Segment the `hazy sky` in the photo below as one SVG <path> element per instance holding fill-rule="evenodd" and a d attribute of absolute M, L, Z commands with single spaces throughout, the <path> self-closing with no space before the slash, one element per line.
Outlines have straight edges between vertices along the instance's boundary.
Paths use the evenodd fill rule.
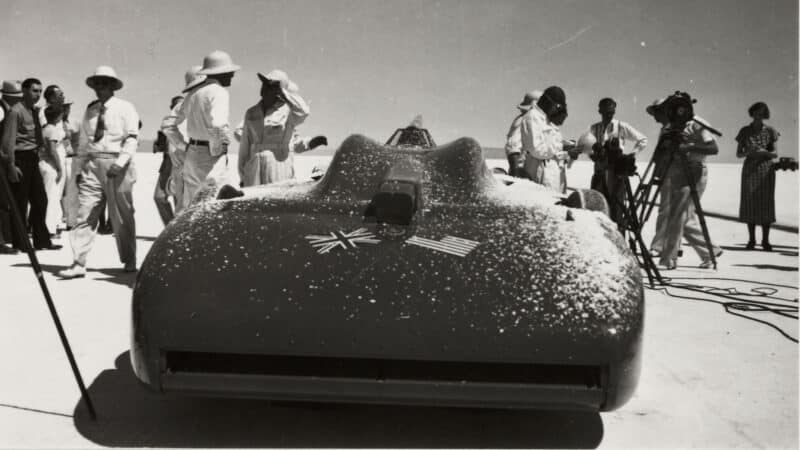
<path fill-rule="evenodd" d="M 144 122 L 143 136 L 152 138 L 172 96 L 182 89 L 184 70 L 215 48 L 226 50 L 243 69 L 235 76 L 231 90 L 231 121 L 238 124 L 246 108 L 258 101 L 259 83 L 255 73 L 281 67 L 300 85 L 302 95 L 311 103 L 312 114 L 300 130 L 303 134 L 326 134 L 334 146 L 351 133 L 362 133 L 382 141 L 419 113 L 439 144 L 469 135 L 488 147 L 500 147 L 524 92 L 558 83 L 566 91 L 570 115 L 563 128 L 565 137 L 575 138 L 597 117 L 597 100 L 608 95 L 618 100 L 618 116 L 654 138 L 657 128 L 643 108 L 655 99 L 680 89 L 700 98 L 695 110 L 724 133 L 719 161 L 735 161 L 733 138 L 740 127 L 750 121 L 746 110 L 755 100 L 769 103 L 773 125 L 782 133 L 781 154 L 798 154 L 798 5 L 794 0 L 711 0 L 397 1 L 172 1 L 108 0 L 47 2 L 4 0 L 0 26 L 0 77 L 21 79 L 30 76 L 61 85 L 75 102 L 73 121 L 93 97 L 84 80 L 98 64 L 112 64 L 126 85 L 117 95 L 134 103 Z"/>

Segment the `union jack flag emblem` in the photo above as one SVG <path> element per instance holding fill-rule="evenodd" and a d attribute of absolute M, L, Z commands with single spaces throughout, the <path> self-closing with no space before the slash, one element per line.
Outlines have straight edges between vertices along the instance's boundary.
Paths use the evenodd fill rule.
<path fill-rule="evenodd" d="M 333 249 L 339 247 L 345 250 L 350 249 L 355 249 L 357 244 L 376 244 L 381 241 L 375 238 L 376 236 L 365 228 L 360 228 L 349 233 L 338 231 L 332 232 L 327 235 L 310 235 L 304 236 L 316 250 L 318 254 L 324 254 L 329 252 Z"/>
<path fill-rule="evenodd" d="M 406 243 L 457 256 L 464 257 L 480 244 L 479 242 L 447 235 L 438 241 L 417 236 L 414 236 L 404 242 Z"/>

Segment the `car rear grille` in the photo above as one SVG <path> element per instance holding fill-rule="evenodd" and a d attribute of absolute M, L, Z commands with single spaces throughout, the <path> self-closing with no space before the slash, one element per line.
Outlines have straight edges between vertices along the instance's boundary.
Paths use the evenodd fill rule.
<path fill-rule="evenodd" d="M 322 357 L 236 354 L 170 351 L 165 353 L 167 372 L 231 374 L 356 379 L 455 382 L 543 384 L 572 385 L 587 388 L 601 388 L 602 366 L 467 362 Z"/>

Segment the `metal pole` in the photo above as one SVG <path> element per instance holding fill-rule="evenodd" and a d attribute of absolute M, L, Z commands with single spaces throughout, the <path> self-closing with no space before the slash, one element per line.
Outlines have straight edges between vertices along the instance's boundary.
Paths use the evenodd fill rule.
<path fill-rule="evenodd" d="M 27 236 L 27 232 L 19 210 L 7 179 L 5 169 L 0 163 L 0 188 L 6 191 L 11 209 L 11 215 L 14 221 L 13 225 L 24 240 L 25 249 L 42 291 L 52 318 L 69 361 L 72 371 L 80 390 L 82 398 L 86 404 L 92 420 L 96 420 L 96 413 L 88 392 L 85 386 L 57 312 L 44 279 L 43 272 L 37 258 L 34 250 Z"/>

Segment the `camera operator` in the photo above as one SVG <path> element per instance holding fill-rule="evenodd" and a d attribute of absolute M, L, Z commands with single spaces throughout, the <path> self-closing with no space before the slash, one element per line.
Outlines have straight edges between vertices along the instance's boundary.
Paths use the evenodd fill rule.
<path fill-rule="evenodd" d="M 524 170 L 528 177 L 535 182 L 562 193 L 566 192 L 566 167 L 571 160 L 577 157 L 577 149 L 572 143 L 564 140 L 559 129 L 567 117 L 567 105 L 564 91 L 559 86 L 551 86 L 546 89 L 533 108 L 523 116 L 520 130 L 522 150 L 525 154 Z"/>
<path fill-rule="evenodd" d="M 627 123 L 614 118 L 616 111 L 617 103 L 611 98 L 604 98 L 599 101 L 598 110 L 602 120 L 591 125 L 588 131 L 595 139 L 590 157 L 594 162 L 594 170 L 591 181 L 590 187 L 602 193 L 608 202 L 612 220 L 619 224 L 621 223 L 622 213 L 621 207 L 624 203 L 624 185 L 620 177 L 627 176 L 623 167 L 613 165 L 617 163 L 622 164 L 636 161 L 630 156 L 626 156 L 627 160 L 622 159 L 627 142 L 633 142 L 633 154 L 643 151 L 647 145 L 647 137 Z M 635 164 L 632 168 L 635 173 Z"/>
<path fill-rule="evenodd" d="M 671 122 L 664 128 L 659 145 L 678 153 L 668 169 L 666 176 L 669 187 L 666 232 L 660 262 L 667 270 L 676 269 L 678 253 L 682 237 L 694 248 L 701 260 L 700 268 L 712 268 L 712 260 L 692 201 L 689 177 L 694 181 L 698 199 L 702 196 L 707 184 L 708 171 L 705 162 L 706 156 L 719 153 L 713 134 L 698 122 L 706 123 L 703 119 L 696 116 L 682 124 L 676 121 L 675 117 L 668 114 Z M 715 256 L 720 256 L 723 251 L 712 243 L 712 248 Z M 688 162 L 688 176 L 686 172 L 687 168 L 683 163 L 681 155 L 685 155 Z"/>

